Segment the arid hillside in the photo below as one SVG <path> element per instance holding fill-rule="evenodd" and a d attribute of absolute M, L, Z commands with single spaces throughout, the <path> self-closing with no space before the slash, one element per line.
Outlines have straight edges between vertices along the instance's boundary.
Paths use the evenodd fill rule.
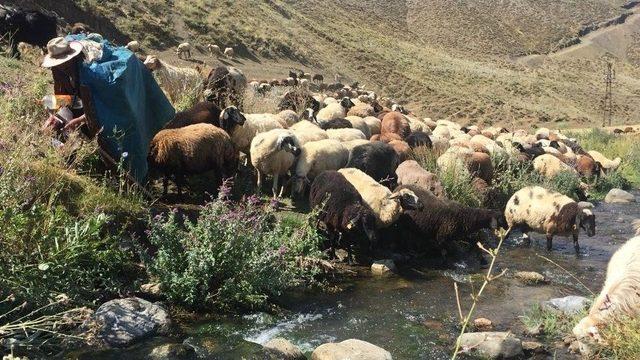
<path fill-rule="evenodd" d="M 550 123 L 557 127 L 599 125 L 602 120 L 600 105 L 604 90 L 603 77 L 606 61 L 612 61 L 617 74 L 614 90 L 615 123 L 638 123 L 640 73 L 637 69 L 639 28 L 634 20 L 635 5 L 622 0 L 567 0 L 457 1 L 307 0 L 225 0 L 145 0 L 139 1 L 119 0 L 106 2 L 94 0 L 26 0 L 19 3 L 39 6 L 55 11 L 69 22 L 84 21 L 120 43 L 132 38 L 142 41 L 148 53 L 158 53 L 177 62 L 173 53 L 176 43 L 188 40 L 200 50 L 195 58 L 212 67 L 218 62 L 204 51 L 207 42 L 234 47 L 241 56 L 234 63 L 254 78 L 283 77 L 291 67 L 323 73 L 328 80 L 336 73 L 408 103 L 414 111 L 425 117 L 448 118 L 480 123 L 498 123 L 514 126 L 532 126 Z M 582 38 L 610 28 L 622 28 L 600 42 L 598 51 L 590 51 L 591 42 L 581 42 Z M 587 47 L 587 51 L 570 51 L 572 44 Z M 614 49 L 602 48 L 602 42 L 618 44 Z M 564 56 L 545 56 L 560 49 Z M 530 55 L 544 55 L 530 62 Z"/>

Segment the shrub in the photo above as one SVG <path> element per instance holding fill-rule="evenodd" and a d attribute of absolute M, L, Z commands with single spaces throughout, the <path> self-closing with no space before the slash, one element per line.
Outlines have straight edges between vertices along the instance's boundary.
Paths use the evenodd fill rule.
<path fill-rule="evenodd" d="M 579 177 L 576 173 L 569 171 L 562 171 L 554 176 L 553 178 L 546 180 L 543 186 L 550 190 L 555 191 L 572 198 L 575 200 L 583 199 L 585 195 L 583 190 L 581 188 L 581 181 Z"/>
<path fill-rule="evenodd" d="M 276 219 L 274 206 L 261 206 L 257 197 L 251 197 L 240 203 L 231 203 L 220 199 L 206 204 L 196 222 L 187 221 L 181 226 L 179 216 L 174 212 L 167 217 L 159 216 L 153 220 L 149 238 L 158 249 L 156 257 L 146 260 L 150 274 L 162 283 L 168 298 L 174 302 L 194 308 L 215 305 L 228 309 L 234 307 L 261 307 L 287 289 L 310 282 L 316 273 L 316 268 L 302 266 L 305 258 L 319 256 L 319 237 L 308 221 L 303 223 L 285 222 Z"/>
<path fill-rule="evenodd" d="M 525 187 L 540 184 L 542 181 L 539 175 L 533 171 L 531 162 L 520 162 L 508 156 L 492 156 L 492 162 L 494 165 L 494 179 L 490 191 L 490 195 L 486 200 L 484 205 L 490 208 L 499 209 L 503 209 L 506 205 L 508 201 L 514 193 Z"/>

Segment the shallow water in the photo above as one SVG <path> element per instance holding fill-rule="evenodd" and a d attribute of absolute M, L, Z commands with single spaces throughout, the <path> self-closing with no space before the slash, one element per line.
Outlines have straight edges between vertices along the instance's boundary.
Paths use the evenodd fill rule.
<path fill-rule="evenodd" d="M 380 278 L 366 277 L 342 284 L 344 291 L 334 294 L 321 293 L 311 294 L 307 293 L 291 294 L 285 297 L 283 305 L 289 315 L 275 317 L 260 313 L 234 317 L 205 320 L 189 325 L 186 330 L 190 340 L 209 339 L 227 344 L 232 347 L 245 341 L 262 344 L 276 337 L 284 337 L 308 353 L 322 343 L 357 338 L 376 344 L 391 352 L 395 359 L 448 359 L 457 334 L 457 310 L 453 282 L 459 281 L 463 308 L 467 309 L 471 302 L 468 295 L 470 290 L 469 275 L 480 281 L 482 270 L 467 270 L 471 268 L 462 262 L 448 270 L 402 269 L 400 275 Z M 552 252 L 545 251 L 546 241 L 542 235 L 533 234 L 531 247 L 523 246 L 520 234 L 513 234 L 506 242 L 497 262 L 497 271 L 508 269 L 507 275 L 491 283 L 482 298 L 474 317 L 486 317 L 492 321 L 496 330 L 508 330 L 525 339 L 524 328 L 519 318 L 533 305 L 549 298 L 570 295 L 590 295 L 588 291 L 566 272 L 538 256 L 545 256 L 567 269 L 596 294 L 604 279 L 607 261 L 618 246 L 633 235 L 631 220 L 640 217 L 640 203 L 619 205 L 599 204 L 594 211 L 597 218 L 597 235 L 591 238 L 580 237 L 581 253 L 576 257 L 571 239 L 555 238 Z M 540 272 L 551 280 L 548 285 L 526 286 L 509 276 L 519 270 Z M 559 349 L 555 358 L 573 358 L 563 349 Z"/>

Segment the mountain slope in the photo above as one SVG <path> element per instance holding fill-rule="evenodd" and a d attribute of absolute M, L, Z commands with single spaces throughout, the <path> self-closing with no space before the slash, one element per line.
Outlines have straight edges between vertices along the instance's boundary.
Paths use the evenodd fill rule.
<path fill-rule="evenodd" d="M 549 57 L 534 65 L 516 60 L 523 55 L 552 52 L 574 41 L 580 33 L 628 11 L 621 0 L 511 0 L 399 1 L 377 0 L 234 0 L 172 0 L 117 0 L 106 2 L 95 0 L 39 0 L 39 4 L 55 8 L 71 22 L 84 20 L 81 13 L 65 15 L 62 4 L 69 4 L 110 21 L 124 35 L 143 42 L 148 52 L 158 52 L 173 59 L 171 49 L 180 41 L 189 41 L 202 51 L 196 57 L 211 66 L 216 62 L 204 52 L 204 44 L 215 43 L 224 46 L 234 46 L 241 57 L 234 63 L 255 78 L 283 77 L 291 67 L 322 72 L 327 80 L 339 73 L 379 91 L 407 102 L 421 115 L 436 118 L 451 118 L 465 121 L 523 126 L 553 122 L 557 126 L 594 125 L 600 123 L 600 100 L 603 94 L 602 74 L 606 61 L 613 61 L 618 75 L 614 90 L 617 122 L 637 122 L 639 107 L 638 89 L 640 74 L 632 57 L 598 56 L 583 58 L 577 56 Z M 636 54 L 638 41 L 631 41 L 627 53 Z"/>

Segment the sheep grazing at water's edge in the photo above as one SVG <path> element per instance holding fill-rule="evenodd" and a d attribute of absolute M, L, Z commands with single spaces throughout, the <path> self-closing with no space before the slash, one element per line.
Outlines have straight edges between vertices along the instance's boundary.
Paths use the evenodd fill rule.
<path fill-rule="evenodd" d="M 357 146 L 352 149 L 347 167 L 356 168 L 362 171 L 377 181 L 390 187 L 394 187 L 396 180 L 395 172 L 399 164 L 399 158 L 397 153 L 391 145 L 380 142 L 374 142 Z"/>
<path fill-rule="evenodd" d="M 566 196 L 559 193 L 553 192 L 539 186 L 524 187 L 515 193 L 508 202 L 505 209 L 505 215 L 508 225 L 513 229 L 518 229 L 522 231 L 526 239 L 528 239 L 528 232 L 532 231 L 546 235 L 548 252 L 552 249 L 552 240 L 555 235 L 566 236 L 572 236 L 576 254 L 579 254 L 579 233 L 581 229 L 585 231 L 589 237 L 594 236 L 596 231 L 595 216 L 592 210 L 593 204 L 582 202 L 578 203 Z"/>
<path fill-rule="evenodd" d="M 300 155 L 295 166 L 294 176 L 293 193 L 298 194 L 304 193 L 306 185 L 324 171 L 341 169 L 347 164 L 349 157 L 349 150 L 339 141 L 332 139 L 326 139 L 324 140 L 309 142 L 302 146 Z"/>
<path fill-rule="evenodd" d="M 173 176 L 178 189 L 178 195 L 182 195 L 182 186 L 186 183 L 185 176 L 199 174 L 213 170 L 223 179 L 233 177 L 238 166 L 238 154 L 228 134 L 223 130 L 213 125 L 202 123 L 175 129 L 165 129 L 157 133 L 151 141 L 148 159 L 150 173 L 158 172 L 163 175 L 163 194 L 167 195 L 168 177 Z"/>

